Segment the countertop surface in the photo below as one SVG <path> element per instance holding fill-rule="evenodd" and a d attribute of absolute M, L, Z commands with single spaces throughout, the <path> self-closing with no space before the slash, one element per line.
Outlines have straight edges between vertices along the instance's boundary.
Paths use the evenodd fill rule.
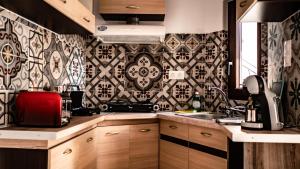
<path fill-rule="evenodd" d="M 211 128 L 218 129 L 224 131 L 231 140 L 235 142 L 254 142 L 277 143 L 300 143 L 300 130 L 296 128 L 290 128 L 284 129 L 280 131 L 258 131 L 242 130 L 240 126 L 236 125 L 222 125 L 217 123 L 213 120 L 205 120 L 186 117 L 176 115 L 172 112 L 161 112 L 157 113 L 106 113 L 99 115 L 75 117 L 72 118 L 71 123 L 64 127 L 60 128 L 40 128 L 18 127 L 13 126 L 0 129 L 0 140 L 8 139 L 25 140 L 58 140 L 67 137 L 72 134 L 81 130 L 89 128 L 94 128 L 98 126 L 101 122 L 106 121 L 134 120 L 155 119 L 168 120 L 198 126 Z"/>
<path fill-rule="evenodd" d="M 129 120 L 150 119 L 157 118 L 157 113 L 104 113 L 100 115 L 86 116 L 73 116 L 70 123 L 64 127 L 58 128 L 46 128 L 24 127 L 19 127 L 15 126 L 3 128 L 0 129 L 0 139 L 12 139 L 33 140 L 57 140 L 67 136 L 76 132 L 92 126 L 96 127 L 98 123 L 105 121 L 120 120 Z"/>

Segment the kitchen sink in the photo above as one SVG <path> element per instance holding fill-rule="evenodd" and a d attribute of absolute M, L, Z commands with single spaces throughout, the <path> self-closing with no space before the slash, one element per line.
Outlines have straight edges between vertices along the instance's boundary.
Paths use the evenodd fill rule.
<path fill-rule="evenodd" d="M 181 114 L 177 113 L 176 115 L 181 116 L 192 118 L 198 119 L 209 120 L 214 120 L 219 123 L 230 124 L 240 124 L 244 119 L 244 117 L 240 116 L 232 117 L 228 117 L 224 114 L 208 112 L 200 112 L 196 113 L 185 113 Z"/>

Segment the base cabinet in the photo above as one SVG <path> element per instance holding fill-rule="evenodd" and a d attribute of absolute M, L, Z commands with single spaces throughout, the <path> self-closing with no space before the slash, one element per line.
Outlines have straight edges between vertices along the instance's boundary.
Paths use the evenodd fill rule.
<path fill-rule="evenodd" d="M 189 149 L 189 169 L 227 169 L 227 160 L 219 157 L 202 152 L 197 150 Z"/>
<path fill-rule="evenodd" d="M 51 169 L 96 169 L 97 162 L 96 145 L 95 129 L 92 130 L 60 145 L 53 148 L 48 151 L 48 168 Z"/>
<path fill-rule="evenodd" d="M 160 169 L 188 169 L 188 148 L 183 146 L 172 143 L 164 140 L 160 140 Z"/>
<path fill-rule="evenodd" d="M 158 124 L 142 124 L 140 125 L 129 125 L 119 126 L 97 127 L 97 134 L 98 164 L 98 169 L 158 169 Z"/>

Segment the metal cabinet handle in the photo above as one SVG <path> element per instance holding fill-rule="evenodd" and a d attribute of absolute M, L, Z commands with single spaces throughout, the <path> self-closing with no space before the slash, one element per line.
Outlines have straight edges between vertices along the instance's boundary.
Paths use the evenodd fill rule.
<path fill-rule="evenodd" d="M 72 153 L 72 149 L 69 148 L 67 149 L 62 153 L 65 155 L 71 154 Z"/>
<path fill-rule="evenodd" d="M 65 5 L 67 2 L 67 0 L 61 0 L 61 3 L 62 1 Z"/>
<path fill-rule="evenodd" d="M 83 17 L 84 20 L 89 23 L 90 21 L 91 20 L 85 17 Z"/>
<path fill-rule="evenodd" d="M 245 1 L 241 1 L 239 5 L 241 8 L 245 7 L 247 3 L 247 0 L 243 0 Z"/>
<path fill-rule="evenodd" d="M 142 132 L 150 132 L 152 130 L 150 129 L 142 129 L 138 131 Z"/>
<path fill-rule="evenodd" d="M 116 135 L 120 133 L 121 132 L 107 132 L 106 135 L 109 136 Z"/>
<path fill-rule="evenodd" d="M 172 125 L 170 125 L 169 128 L 172 129 L 177 129 L 179 127 Z"/>
<path fill-rule="evenodd" d="M 140 7 L 135 5 L 130 5 L 125 7 L 128 9 L 140 9 Z"/>
<path fill-rule="evenodd" d="M 203 132 L 201 132 L 201 135 L 205 137 L 211 137 L 213 135 L 211 133 Z"/>
<path fill-rule="evenodd" d="M 93 137 L 91 137 L 86 140 L 87 142 L 88 143 L 94 140 Z"/>

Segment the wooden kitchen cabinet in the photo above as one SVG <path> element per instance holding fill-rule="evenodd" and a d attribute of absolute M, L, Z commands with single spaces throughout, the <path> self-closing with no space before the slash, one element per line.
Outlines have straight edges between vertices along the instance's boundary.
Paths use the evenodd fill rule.
<path fill-rule="evenodd" d="M 227 159 L 228 143 L 227 136 L 223 132 L 223 131 L 217 128 L 202 127 L 175 122 L 174 121 L 160 120 L 160 169 L 227 169 Z"/>
<path fill-rule="evenodd" d="M 130 150 L 129 151 L 130 153 L 129 158 L 130 156 L 129 165 L 129 169 L 158 169 L 158 159 L 159 151 L 158 147 L 159 141 L 159 131 L 158 124 L 144 124 L 142 125 L 131 125 L 130 128 L 130 145 L 129 143 Z"/>
<path fill-rule="evenodd" d="M 160 140 L 160 169 L 188 169 L 188 151 L 189 151 L 187 147 L 183 146 L 170 142 L 164 140 Z"/>
<path fill-rule="evenodd" d="M 223 158 L 222 158 L 209 154 L 197 150 L 191 149 L 189 149 L 189 169 L 227 169 L 227 160 Z"/>
<path fill-rule="evenodd" d="M 164 0 L 149 0 L 145 1 L 137 0 L 99 0 L 99 13 L 102 14 L 165 14 L 165 9 Z"/>
<path fill-rule="evenodd" d="M 87 9 L 79 0 L 44 0 L 44 1 L 57 10 L 75 22 L 93 34 L 95 33 L 95 17 L 92 12 Z"/>
<path fill-rule="evenodd" d="M 95 169 L 97 164 L 96 139 L 95 129 L 92 130 L 70 140 L 49 150 L 48 153 L 48 168 L 51 169 Z"/>
<path fill-rule="evenodd" d="M 97 130 L 97 140 L 98 160 L 98 169 L 128 169 L 129 167 L 129 126 L 127 125 L 125 126 L 118 126 L 98 127 Z"/>
<path fill-rule="evenodd" d="M 110 126 L 106 127 L 98 127 L 97 135 L 98 163 L 98 169 L 158 169 L 158 124 L 141 124 L 139 125 Z"/>
<path fill-rule="evenodd" d="M 249 10 L 251 6 L 255 4 L 257 0 L 236 0 L 236 19 L 239 20 L 247 11 L 248 10 Z"/>

